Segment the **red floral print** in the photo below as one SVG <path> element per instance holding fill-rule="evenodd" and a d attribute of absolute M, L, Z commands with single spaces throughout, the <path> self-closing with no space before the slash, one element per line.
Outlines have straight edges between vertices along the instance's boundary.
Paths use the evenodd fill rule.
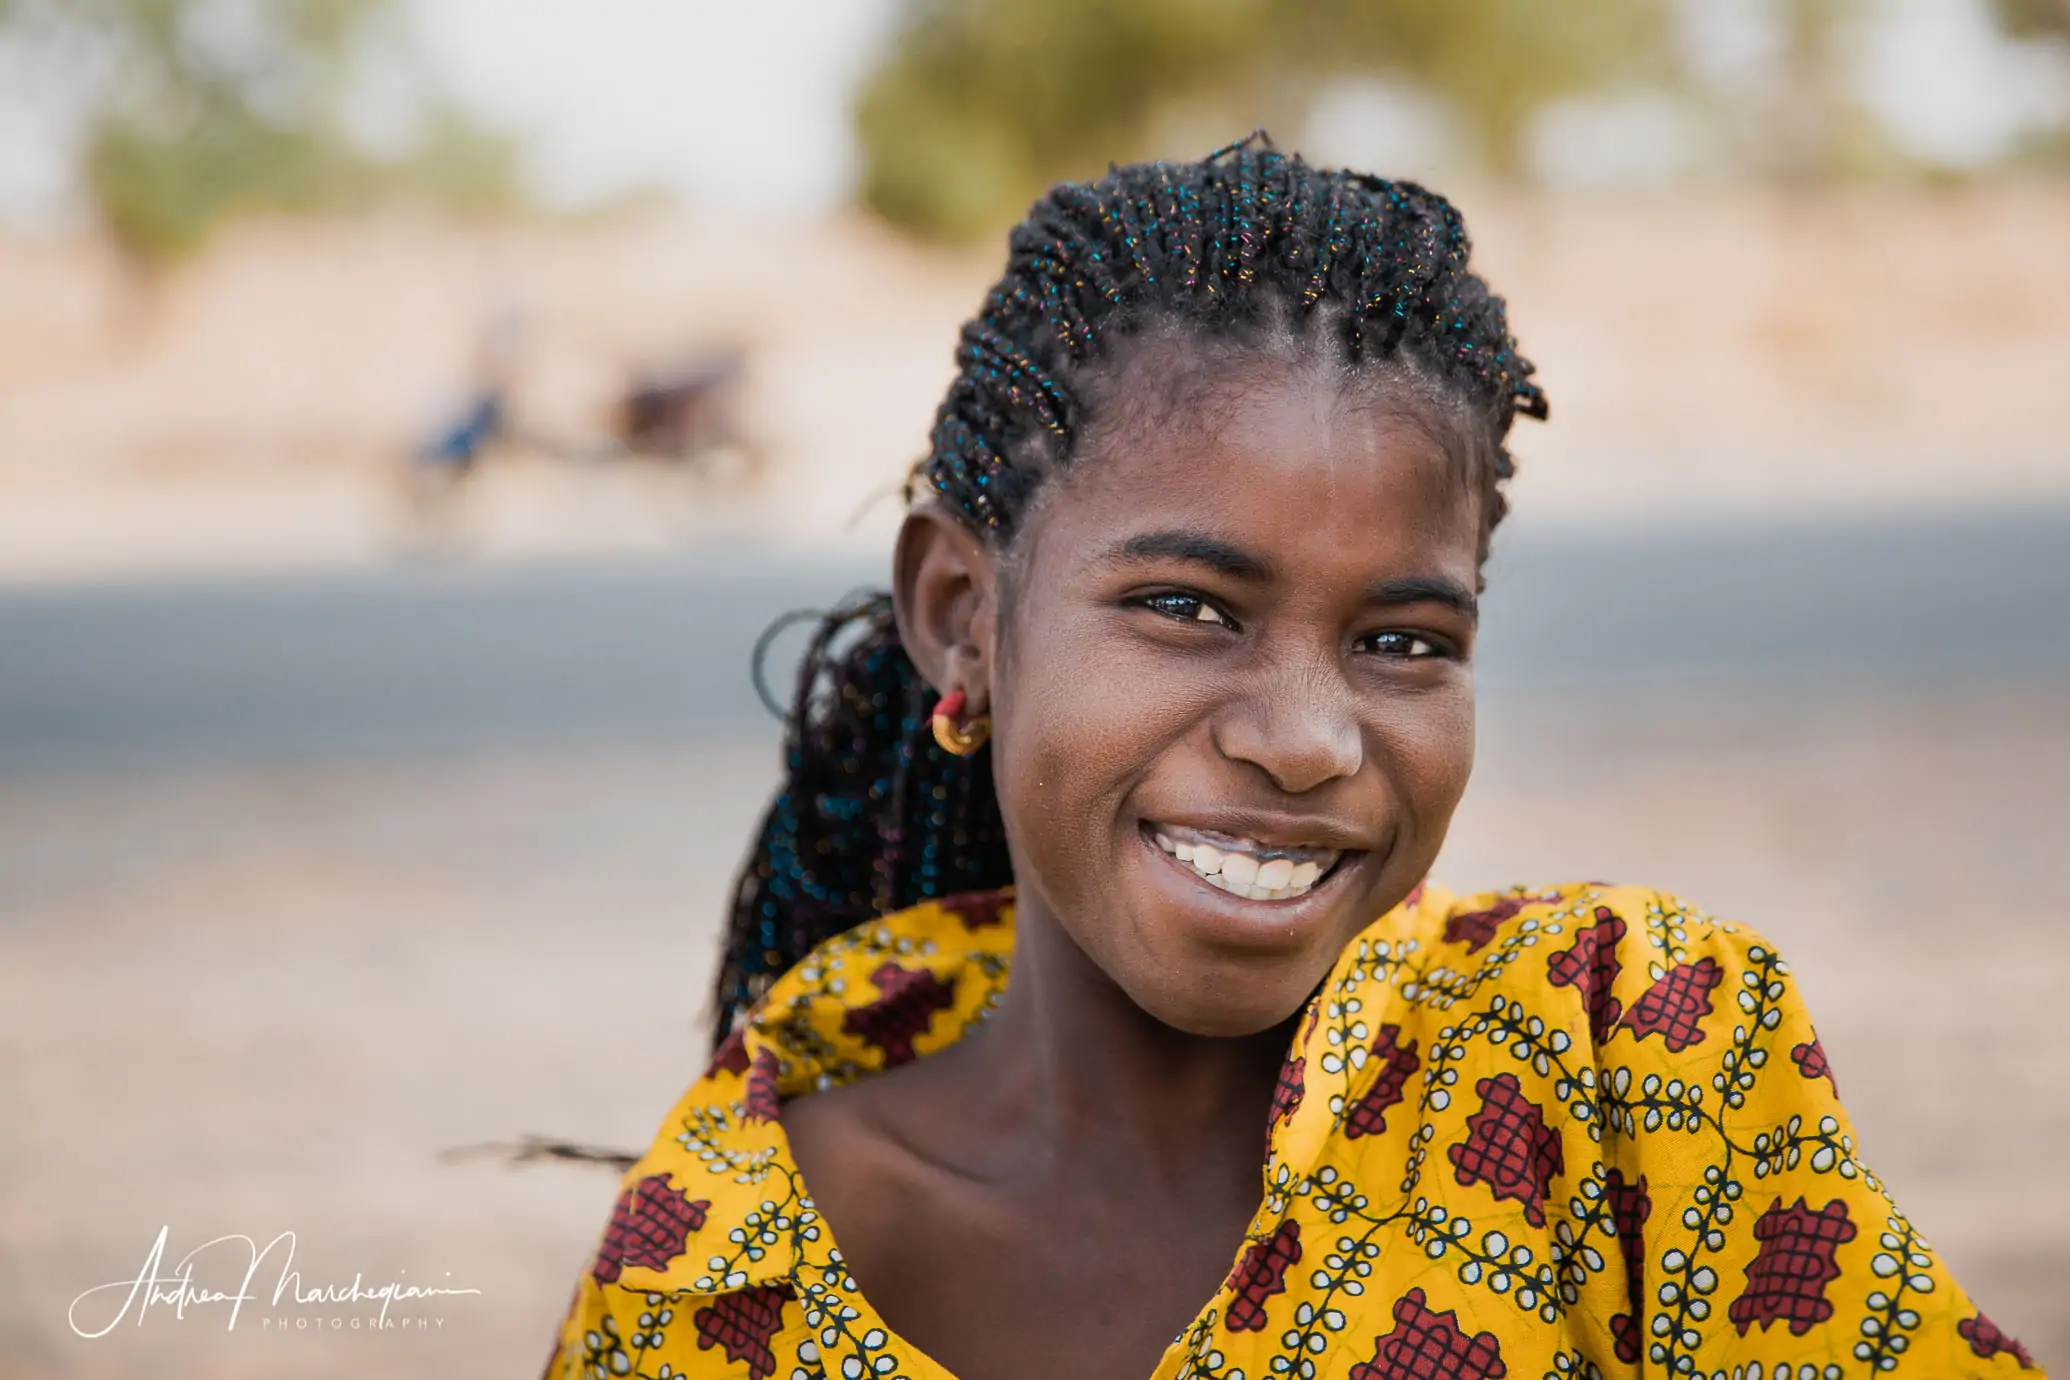
<path fill-rule="evenodd" d="M 775 1373 L 776 1361 L 770 1342 L 781 1325 L 783 1306 L 794 1295 L 790 1286 L 767 1285 L 719 1295 L 711 1305 L 697 1309 L 693 1317 L 700 1349 L 722 1348 L 728 1360 L 736 1364 L 745 1363 L 753 1380 L 766 1380 Z"/>
<path fill-rule="evenodd" d="M 780 1061 L 774 1049 L 764 1048 L 757 1053 L 749 1070 L 743 1102 L 743 1118 L 752 1123 L 773 1123 L 779 1119 L 780 1099 L 778 1084 Z"/>
<path fill-rule="evenodd" d="M 2034 1369 L 2035 1363 L 2023 1344 L 2005 1334 L 1982 1313 L 1978 1312 L 1973 1318 L 1963 1320 L 1957 1323 L 1957 1333 L 1970 1343 L 1972 1352 L 1980 1358 L 1988 1359 L 2000 1354 L 2011 1355 L 2023 1370 Z"/>
<path fill-rule="evenodd" d="M 1610 1321 L 1617 1358 L 1634 1365 L 1640 1357 L 1640 1322 L 1645 1309 L 1643 1228 L 1653 1209 L 1645 1175 L 1641 1174 L 1635 1183 L 1627 1183 L 1621 1170 L 1612 1167 L 1605 1175 L 1604 1194 L 1624 1259 L 1628 1289 L 1629 1311 L 1613 1315 Z"/>
<path fill-rule="evenodd" d="M 914 1039 L 929 1029 L 936 1014 L 954 1006 L 954 991 L 952 983 L 945 982 L 930 970 L 905 968 L 887 961 L 870 973 L 870 981 L 882 995 L 877 1001 L 847 1011 L 841 1029 L 882 1051 L 887 1068 L 908 1062 L 915 1057 Z"/>
<path fill-rule="evenodd" d="M 1806 1079 L 1825 1078 L 1837 1098 L 1837 1084 L 1821 1042 L 1814 1033 L 1813 1039 L 1793 1046 L 1790 1052 L 1792 1060 Z"/>
<path fill-rule="evenodd" d="M 1268 1124 L 1274 1130 L 1291 1118 L 1302 1102 L 1305 1092 L 1305 1061 L 1298 1049 L 1283 1065 L 1273 1093 Z"/>
<path fill-rule="evenodd" d="M 1007 901 L 1007 895 L 1002 889 L 959 893 L 942 898 L 938 903 L 943 910 L 956 917 L 968 933 L 1003 924 L 1002 910 Z"/>
<path fill-rule="evenodd" d="M 1285 1292 L 1285 1273 L 1303 1257 L 1298 1223 L 1286 1220 L 1271 1237 L 1252 1242 L 1226 1283 L 1236 1292 L 1227 1313 L 1227 1325 L 1231 1331 L 1262 1331 L 1267 1325 L 1266 1304 L 1271 1297 Z"/>
<path fill-rule="evenodd" d="M 1382 1024 L 1372 1046 L 1372 1062 L 1377 1065 L 1373 1083 L 1344 1114 L 1344 1135 L 1353 1140 L 1385 1131 L 1387 1111 L 1404 1100 L 1406 1081 L 1420 1066 L 1416 1040 L 1410 1039 L 1404 1044 L 1398 1042 L 1402 1033 L 1399 1024 Z"/>
<path fill-rule="evenodd" d="M 736 1030 L 727 1036 L 714 1051 L 706 1071 L 707 1077 L 714 1076 L 722 1071 L 738 1075 L 747 1071 L 750 1065 L 750 1058 L 746 1047 L 744 1031 Z"/>
<path fill-rule="evenodd" d="M 615 1283 L 627 1266 L 661 1271 L 686 1250 L 688 1235 L 704 1226 L 710 1200 L 691 1200 L 685 1191 L 673 1187 L 666 1173 L 645 1177 L 627 1188 L 618 1198 L 591 1272 L 598 1283 Z"/>
<path fill-rule="evenodd" d="M 1481 1109 L 1468 1118 L 1468 1138 L 1447 1151 L 1458 1181 L 1467 1187 L 1484 1182 L 1496 1198 L 1518 1201 L 1525 1219 L 1538 1228 L 1545 1225 L 1544 1207 L 1551 1179 L 1564 1170 L 1560 1136 L 1546 1126 L 1543 1109 L 1525 1098 L 1516 1075 L 1506 1072 L 1478 1082 L 1475 1090 L 1482 1099 Z"/>
<path fill-rule="evenodd" d="M 1488 943 L 1503 924 L 1521 912 L 1527 902 L 1522 897 L 1506 897 L 1492 906 L 1481 910 L 1461 913 L 1448 918 L 1443 929 L 1443 939 L 1449 943 L 1465 943 L 1469 953 L 1477 952 Z"/>
<path fill-rule="evenodd" d="M 1351 1368 L 1350 1380 L 1500 1380 L 1508 1374 L 1495 1335 L 1484 1331 L 1469 1337 L 1458 1328 L 1455 1311 L 1430 1311 L 1424 1290 L 1412 1287 L 1393 1307 L 1394 1329 L 1378 1339 L 1374 1359 Z"/>
<path fill-rule="evenodd" d="M 1723 980 L 1723 974 L 1715 960 L 1708 957 L 1671 968 L 1634 1003 L 1622 1024 L 1640 1039 L 1658 1033 L 1669 1051 L 1678 1053 L 1704 1040 L 1706 1033 L 1701 1021 L 1712 1013 L 1710 994 Z"/>
<path fill-rule="evenodd" d="M 1755 1258 L 1746 1268 L 1747 1286 L 1727 1311 L 1742 1337 L 1756 1323 L 1765 1331 L 1773 1322 L 1787 1322 L 1792 1333 L 1799 1336 L 1833 1316 L 1833 1306 L 1825 1297 L 1826 1286 L 1842 1273 L 1833 1256 L 1838 1246 L 1854 1239 L 1858 1231 L 1849 1218 L 1845 1201 L 1835 1199 L 1814 1212 L 1802 1196 L 1786 1208 L 1779 1197 L 1757 1222 L 1752 1232 L 1758 1244 Z"/>
<path fill-rule="evenodd" d="M 1607 906 L 1598 906 L 1593 910 L 1596 923 L 1577 930 L 1571 945 L 1552 954 L 1548 962 L 1548 980 L 1555 986 L 1576 987 L 1588 1013 L 1592 1038 L 1600 1046 L 1617 1027 L 1623 1009 L 1612 991 L 1621 971 L 1617 945 L 1627 932 L 1626 922 Z"/>

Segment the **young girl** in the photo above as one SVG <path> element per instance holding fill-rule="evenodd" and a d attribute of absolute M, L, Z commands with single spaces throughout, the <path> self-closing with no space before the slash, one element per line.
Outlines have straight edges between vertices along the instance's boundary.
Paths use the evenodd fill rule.
<path fill-rule="evenodd" d="M 1968 1300 L 1862 1162 L 1789 968 L 1762 938 L 1652 890 L 1582 881 L 1459 899 L 1426 882 L 1474 757 L 1472 658 L 1483 562 L 1504 508 L 1511 420 L 1547 412 L 1449 203 L 1417 186 L 1310 166 L 1250 141 L 1196 163 L 1135 166 L 1050 192 L 1012 234 L 1009 268 L 969 325 L 895 551 L 892 592 L 829 617 L 801 672 L 780 791 L 742 878 L 719 981 L 716 1055 L 629 1174 L 548 1373 L 575 1376 L 1436 1380 L 1440 1377 L 2011 1375 L 2033 1363 Z"/>

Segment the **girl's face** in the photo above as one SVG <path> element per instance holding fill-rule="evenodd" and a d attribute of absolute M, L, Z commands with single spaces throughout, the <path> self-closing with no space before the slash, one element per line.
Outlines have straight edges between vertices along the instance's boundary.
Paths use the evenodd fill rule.
<path fill-rule="evenodd" d="M 1004 618 L 978 617 L 966 669 L 990 693 L 995 777 L 1023 909 L 1040 906 L 1141 1009 L 1183 1032 L 1228 1036 L 1262 1032 L 1296 1013 L 1355 934 L 1405 897 L 1433 863 L 1471 771 L 1479 500 L 1424 426 L 1326 368 L 1276 363 L 1221 373 L 1204 406 L 1138 407 L 1100 434 L 1030 510 L 1014 556 Z M 975 609 L 997 588 L 989 571 L 966 587 Z"/>

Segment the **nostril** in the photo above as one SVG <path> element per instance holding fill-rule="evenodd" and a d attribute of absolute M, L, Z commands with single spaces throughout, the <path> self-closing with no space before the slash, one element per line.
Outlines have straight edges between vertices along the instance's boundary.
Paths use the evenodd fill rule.
<path fill-rule="evenodd" d="M 1303 795 L 1336 780 L 1354 776 L 1363 766 L 1365 740 L 1359 721 L 1338 703 L 1322 703 L 1316 694 L 1294 693 L 1276 697 L 1225 717 L 1216 725 L 1212 741 L 1225 758 L 1251 765 L 1261 771 L 1278 790 L 1288 795 Z"/>

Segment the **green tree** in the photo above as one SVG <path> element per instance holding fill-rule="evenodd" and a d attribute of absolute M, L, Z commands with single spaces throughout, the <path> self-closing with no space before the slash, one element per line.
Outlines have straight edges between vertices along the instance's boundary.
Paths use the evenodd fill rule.
<path fill-rule="evenodd" d="M 79 170 L 82 185 L 109 232 L 139 259 L 151 263 L 192 250 L 226 217 L 252 209 L 324 212 L 361 208 L 383 197 L 410 195 L 469 210 L 515 203 L 518 165 L 512 144 L 476 128 L 436 96 L 413 61 L 390 0 L 0 0 L 0 31 L 75 69 L 86 93 Z M 348 114 L 354 79 L 381 63 L 421 108 L 420 134 L 406 154 L 384 158 L 369 153 L 350 134 Z"/>
<path fill-rule="evenodd" d="M 1052 180 L 1098 172 L 1109 160 L 1150 155 L 1159 115 L 1192 102 L 1228 111 L 1237 123 L 1260 119 L 1285 129 L 1298 125 L 1317 86 L 1332 77 L 1366 73 L 1408 82 L 1448 103 L 1480 157 L 1498 174 L 1516 171 L 1528 118 L 1552 98 L 1627 84 L 1672 81 L 1677 69 L 1667 0 L 1086 0 L 908 0 L 893 47 L 860 93 L 855 117 L 864 155 L 862 199 L 895 223 L 938 237 L 969 237 L 1016 215 Z"/>

